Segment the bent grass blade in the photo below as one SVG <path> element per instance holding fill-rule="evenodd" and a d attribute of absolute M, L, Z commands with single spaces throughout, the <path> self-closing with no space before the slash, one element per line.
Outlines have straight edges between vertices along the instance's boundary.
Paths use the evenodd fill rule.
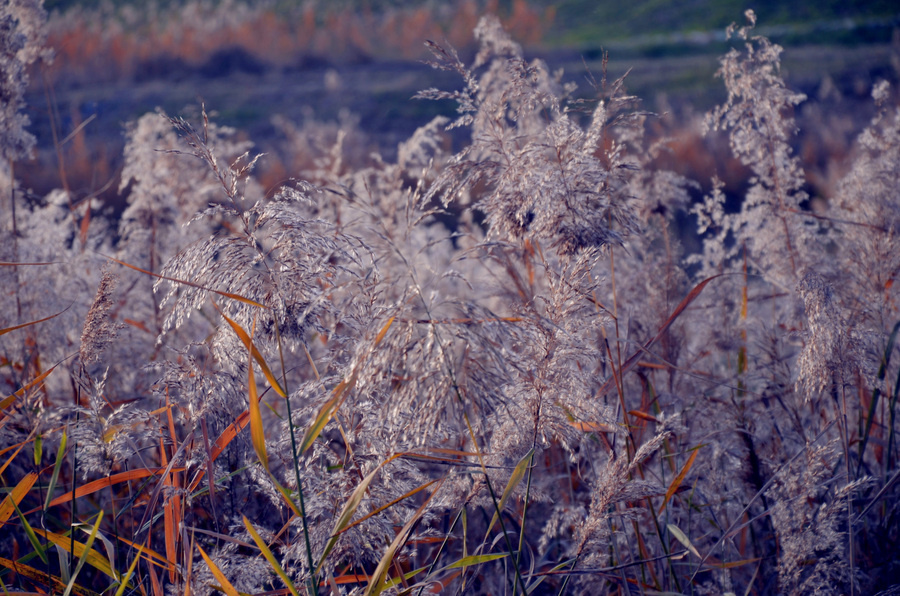
<path fill-rule="evenodd" d="M 33 472 L 25 475 L 0 504 L 0 528 L 4 525 L 18 506 L 34 485 L 39 475 Z"/>
<path fill-rule="evenodd" d="M 246 516 L 242 516 L 244 526 L 250 534 L 256 544 L 275 572 L 282 580 L 285 584 L 287 588 L 293 596 L 300 596 L 292 582 L 271 551 L 261 536 L 255 529 Z"/>
<path fill-rule="evenodd" d="M 175 283 L 181 284 L 200 289 L 223 296 L 250 305 L 265 309 L 267 308 L 265 305 L 240 295 L 223 291 L 217 290 L 189 281 L 160 275 L 109 256 L 98 253 L 101 256 L 128 268 L 156 278 Z"/>
<path fill-rule="evenodd" d="M 668 488 L 663 501 L 660 507 L 658 514 L 662 514 L 670 499 L 678 490 L 689 470 L 690 470 L 699 451 L 699 446 L 694 448 L 693 452 L 676 477 L 673 479 Z"/>
<path fill-rule="evenodd" d="M 498 514 L 502 511 L 514 490 L 523 479 L 527 471 L 534 453 L 533 447 L 520 461 L 516 466 L 509 480 L 499 501 L 497 508 L 492 517 L 485 535 L 485 541 L 498 520 Z"/>
<path fill-rule="evenodd" d="M 239 593 L 233 585 L 229 581 L 224 574 L 201 547 L 198 545 L 197 547 L 203 559 L 206 563 L 210 571 L 219 583 L 218 588 L 228 596 L 239 596 Z"/>

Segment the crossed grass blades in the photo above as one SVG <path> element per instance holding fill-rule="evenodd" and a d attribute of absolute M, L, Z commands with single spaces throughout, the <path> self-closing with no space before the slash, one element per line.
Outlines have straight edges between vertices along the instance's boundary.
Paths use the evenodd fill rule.
<path fill-rule="evenodd" d="M 727 212 L 721 184 L 692 208 L 689 192 L 697 184 L 656 166 L 665 144 L 644 141 L 646 114 L 620 81 L 596 80 L 596 102 L 578 102 L 540 60 L 528 62 L 494 17 L 483 18 L 474 32 L 481 49 L 468 66 L 449 48 L 428 42 L 436 66 L 460 74 L 461 91 L 424 90 L 418 97 L 456 102 L 456 119 L 436 118 L 399 147 L 395 164 L 375 156 L 361 164 L 346 161 L 345 132 L 288 185 L 269 192 L 254 179 L 250 147 L 200 112 L 199 123 L 152 113 L 129 125 L 122 191 L 129 205 L 117 220 L 64 189 L 34 201 L 14 183 L 14 165 L 33 145 L 21 109 L 28 64 L 40 58 L 43 13 L 38 3 L 17 0 L 0 8 L 6 105 L 0 142 L 6 162 L 2 254 L 0 450 L 0 587 L 9 594 L 224 594 L 533 593 L 651 594 L 888 593 L 897 574 L 898 380 L 897 243 L 900 122 L 895 93 L 883 82 L 872 91 L 877 110 L 837 195 L 812 212 L 798 161 L 791 151 L 792 107 L 803 101 L 778 76 L 780 48 L 753 34 L 753 13 L 719 68 L 729 99 L 707 117 L 753 174 L 738 212 Z M 695 212 L 703 247 L 686 255 L 674 230 L 675 216 Z M 446 130 L 467 126 L 472 140 L 454 153 Z"/>

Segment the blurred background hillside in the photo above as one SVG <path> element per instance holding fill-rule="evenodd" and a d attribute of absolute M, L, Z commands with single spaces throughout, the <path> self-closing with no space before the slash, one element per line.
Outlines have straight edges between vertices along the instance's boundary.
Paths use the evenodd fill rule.
<path fill-rule="evenodd" d="M 462 85 L 460 79 L 427 67 L 426 38 L 456 48 L 465 62 L 475 54 L 472 31 L 482 13 L 496 13 L 529 58 L 542 58 L 552 70 L 563 69 L 562 81 L 577 83 L 576 98 L 598 99 L 597 82 L 625 75 L 627 91 L 641 99 L 640 107 L 659 115 L 649 120 L 648 133 L 666 140 L 669 150 L 659 157 L 667 166 L 700 182 L 700 194 L 715 173 L 735 190 L 748 177 L 738 164 L 728 158 L 723 139 L 701 135 L 702 114 L 724 98 L 724 88 L 715 75 L 719 56 L 738 43 L 726 40 L 725 29 L 732 21 L 743 25 L 743 11 L 753 7 L 760 21 L 756 31 L 785 47 L 781 72 L 791 87 L 809 96 L 796 115 L 802 130 L 795 144 L 809 174 L 810 196 L 824 196 L 842 172 L 854 138 L 872 115 L 871 86 L 881 78 L 896 84 L 900 70 L 900 11 L 895 2 L 693 0 L 675 5 L 661 0 L 610 1 L 484 0 L 431 1 L 345 0 L 327 2 L 222 0 L 216 1 L 46 0 L 54 62 L 40 65 L 32 74 L 27 111 L 39 143 L 36 159 L 16 166 L 17 175 L 37 199 L 52 188 L 65 187 L 80 199 L 99 197 L 111 208 L 119 208 L 119 180 L 126 123 L 160 107 L 169 115 L 197 116 L 201 100 L 219 123 L 234 127 L 266 155 L 259 163 L 260 178 L 272 188 L 327 153 L 343 130 L 346 168 L 360 167 L 374 151 L 391 160 L 399 143 L 438 114 L 453 115 L 453 104 L 409 99 L 419 90 L 433 86 L 450 91 Z"/>

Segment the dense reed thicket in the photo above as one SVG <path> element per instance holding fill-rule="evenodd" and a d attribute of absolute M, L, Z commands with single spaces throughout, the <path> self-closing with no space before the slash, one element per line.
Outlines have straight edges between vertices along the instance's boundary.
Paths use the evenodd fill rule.
<path fill-rule="evenodd" d="M 15 167 L 33 144 L 21 108 L 28 64 L 41 56 L 44 14 L 36 0 L 13 0 L 0 8 L 3 181 L 0 328 L 0 476 L 0 582 L 8 593 L 139 594 L 551 593 L 630 594 L 851 594 L 896 593 L 900 449 L 894 430 L 900 379 L 897 351 L 900 202 L 900 115 L 895 92 L 883 81 L 872 92 L 878 114 L 858 139 L 854 162 L 835 195 L 812 206 L 792 143 L 792 108 L 803 101 L 779 76 L 780 47 L 753 35 L 753 12 L 720 65 L 728 100 L 707 116 L 708 127 L 727 133 L 733 153 L 752 173 L 738 211 L 727 210 L 720 183 L 702 202 L 691 204 L 693 182 L 655 165 L 666 144 L 645 141 L 646 114 L 620 81 L 595 80 L 596 102 L 582 102 L 539 60 L 528 62 L 494 17 L 484 17 L 474 31 L 480 50 L 468 66 L 451 49 L 429 42 L 435 67 L 459 73 L 460 90 L 425 89 L 418 98 L 456 102 L 456 116 L 437 118 L 398 147 L 396 163 L 372 155 L 364 168 L 348 167 L 345 133 L 283 187 L 269 192 L 255 180 L 253 149 L 201 112 L 195 121 L 151 113 L 129 125 L 122 188 L 129 204 L 120 218 L 106 217 L 101 205 L 60 190 L 36 199 L 15 184 Z M 674 230 L 677 216 L 694 212 L 703 246 L 686 255 Z M 469 128 L 472 141 L 455 152 L 447 130 Z"/>

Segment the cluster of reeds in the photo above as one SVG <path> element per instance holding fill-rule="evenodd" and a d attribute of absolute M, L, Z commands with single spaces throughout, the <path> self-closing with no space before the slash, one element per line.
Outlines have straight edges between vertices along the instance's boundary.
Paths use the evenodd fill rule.
<path fill-rule="evenodd" d="M 399 146 L 395 163 L 373 155 L 364 168 L 344 168 L 344 134 L 292 182 L 272 193 L 255 181 L 253 149 L 201 112 L 196 123 L 157 112 L 129 126 L 122 186 L 129 206 L 117 220 L 63 190 L 29 201 L 8 167 L 3 202 L 0 441 L 0 588 L 9 593 L 126 594 L 564 593 L 619 594 L 861 594 L 888 590 L 897 575 L 898 505 L 898 329 L 900 118 L 895 93 L 883 82 L 872 91 L 879 113 L 858 141 L 857 155 L 838 192 L 813 211 L 791 143 L 799 95 L 786 88 L 778 72 L 780 47 L 752 34 L 752 12 L 719 70 L 729 98 L 708 116 L 709 128 L 726 132 L 735 156 L 753 173 L 738 211 L 726 210 L 721 185 L 692 207 L 693 182 L 657 166 L 667 144 L 645 142 L 646 114 L 620 81 L 595 80 L 596 102 L 571 101 L 571 90 L 539 60 L 528 62 L 495 17 L 482 18 L 474 32 L 480 49 L 469 66 L 450 48 L 428 42 L 436 67 L 459 73 L 460 91 L 424 90 L 419 99 L 454 100 L 456 118 L 438 117 Z M 36 58 L 42 13 L 36 1 L 16 0 L 0 10 L 3 72 L 19 73 L 0 138 L 7 164 L 23 157 L 30 141 L 18 115 L 26 63 Z M 686 255 L 674 230 L 677 216 L 695 213 L 703 246 Z M 445 135 L 456 126 L 471 129 L 471 142 L 455 153 Z"/>
<path fill-rule="evenodd" d="M 239 51 L 242 69 L 295 68 L 304 64 L 356 62 L 378 59 L 420 59 L 422 39 L 445 39 L 461 48 L 469 45 L 479 14 L 501 10 L 498 0 L 460 0 L 449 3 L 414 2 L 360 10 L 352 3 L 306 1 L 293 3 L 191 0 L 178 3 L 103 3 L 93 8 L 77 6 L 51 14 L 47 26 L 48 43 L 56 50 L 56 60 L 45 68 L 47 75 L 60 85 L 129 80 L 141 77 L 193 73 L 208 74 L 222 68 L 222 62 Z M 502 6 L 506 24 L 521 39 L 536 43 L 553 19 L 553 9 L 540 9 L 524 0 L 515 0 Z"/>

